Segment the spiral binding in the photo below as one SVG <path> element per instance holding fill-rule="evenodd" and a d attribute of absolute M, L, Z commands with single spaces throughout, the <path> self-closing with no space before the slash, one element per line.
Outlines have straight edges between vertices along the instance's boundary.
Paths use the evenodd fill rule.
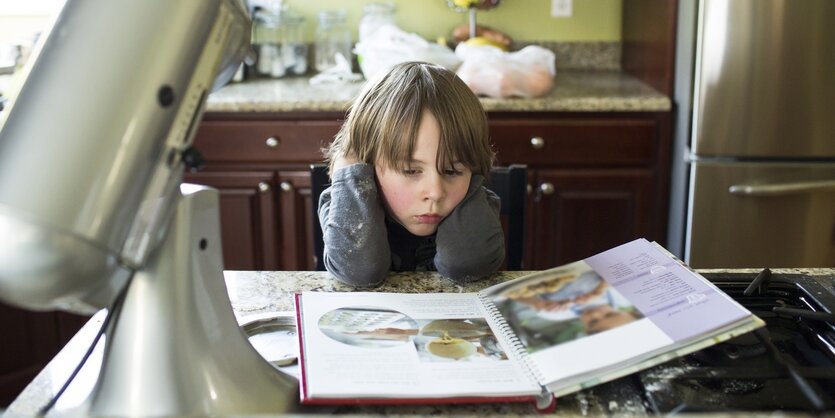
<path fill-rule="evenodd" d="M 544 388 L 544 378 L 535 364 L 533 364 L 530 357 L 526 351 L 524 346 L 512 330 L 493 302 L 484 295 L 479 293 L 478 297 L 486 312 L 486 315 L 496 327 L 497 331 L 502 335 L 504 341 L 510 344 L 509 350 L 515 354 L 515 358 L 519 360 L 529 377 Z"/>

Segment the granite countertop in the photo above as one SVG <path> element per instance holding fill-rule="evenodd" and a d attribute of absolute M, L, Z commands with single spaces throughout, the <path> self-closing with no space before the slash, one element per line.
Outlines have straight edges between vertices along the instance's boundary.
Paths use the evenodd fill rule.
<path fill-rule="evenodd" d="M 535 111 L 671 111 L 671 100 L 648 85 L 625 73 L 618 71 L 594 71 L 564 70 L 557 73 L 554 86 L 549 95 L 533 99 L 517 98 L 500 99 L 480 98 L 486 111 L 528 112 Z M 210 112 L 277 112 L 300 111 L 323 111 L 344 112 L 362 87 L 363 82 L 311 85 L 308 77 L 290 77 L 278 79 L 258 79 L 229 84 L 209 96 L 206 110 Z"/>
<path fill-rule="evenodd" d="M 289 312 L 293 310 L 293 293 L 303 291 L 352 291 L 357 289 L 338 282 L 326 272 L 286 272 L 226 271 L 224 275 L 233 309 L 239 320 L 275 312 Z M 105 311 L 100 311 L 86 324 L 9 407 L 5 416 L 31 416 L 55 394 L 89 345 L 104 319 Z M 474 405 L 375 406 L 303 407 L 298 411 L 306 416 L 335 413 L 362 416 L 410 415 L 414 416 L 437 415 L 486 416 L 499 414 L 509 416 L 542 416 L 529 404 L 478 404 Z M 557 410 L 546 416 L 617 415 L 646 416 L 639 393 L 611 393 L 603 391 L 617 389 L 617 384 L 609 383 L 558 398 Z M 435 273 L 393 273 L 382 286 L 373 290 L 383 292 L 474 292 L 491 285 L 512 279 L 531 272 L 500 272 L 482 281 L 459 286 Z M 101 342 L 87 363 L 59 401 L 54 411 L 59 413 L 79 404 L 93 386 L 100 365 L 102 348 Z M 771 269 L 776 274 L 804 274 L 815 278 L 829 290 L 835 292 L 835 268 L 816 269 Z M 755 269 L 737 270 L 698 270 L 702 273 L 757 273 Z M 618 402 L 611 401 L 612 396 L 617 396 Z M 605 405 L 600 402 L 600 398 L 608 400 Z M 606 393 L 598 396 L 596 391 Z"/>

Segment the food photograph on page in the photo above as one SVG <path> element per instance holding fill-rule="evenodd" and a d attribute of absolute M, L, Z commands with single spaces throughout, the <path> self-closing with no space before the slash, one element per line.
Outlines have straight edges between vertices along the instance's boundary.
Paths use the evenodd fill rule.
<path fill-rule="evenodd" d="M 495 361 L 508 359 L 507 355 L 499 343 L 497 338 L 485 320 L 481 318 L 469 318 L 465 319 L 446 319 L 420 320 L 421 326 L 420 333 L 415 337 L 414 341 L 420 361 L 427 362 Z"/>
<path fill-rule="evenodd" d="M 537 278 L 519 283 L 511 287 L 500 291 L 494 301 L 498 309 L 506 319 L 529 354 L 587 336 L 597 334 L 629 324 L 643 318 L 643 314 L 626 298 L 613 288 L 594 271 L 575 263 L 547 279 Z"/>
<path fill-rule="evenodd" d="M 379 307 L 367 306 L 359 306 L 335 309 L 323 315 L 318 322 L 319 329 L 327 336 L 336 341 L 352 346 L 370 348 L 382 348 L 398 346 L 408 343 L 412 337 L 418 333 L 418 324 L 414 319 L 398 311 Z"/>
<path fill-rule="evenodd" d="M 438 362 L 451 361 L 455 362 L 507 360 L 507 355 L 499 343 L 497 338 L 483 318 L 447 319 L 424 319 L 416 320 L 398 311 L 374 306 L 341 307 L 329 312 L 320 318 L 318 325 L 323 334 L 336 341 L 352 346 L 373 349 L 393 347 L 411 343 L 415 348 L 420 362 Z"/>

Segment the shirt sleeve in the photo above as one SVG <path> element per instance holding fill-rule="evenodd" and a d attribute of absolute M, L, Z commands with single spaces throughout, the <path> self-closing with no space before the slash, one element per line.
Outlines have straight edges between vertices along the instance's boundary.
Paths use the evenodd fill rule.
<path fill-rule="evenodd" d="M 495 272 L 503 262 L 505 253 L 505 241 L 500 219 L 500 197 L 483 187 L 484 177 L 480 175 L 473 175 L 467 195 L 448 217 L 443 220 L 439 226 L 436 239 L 437 249 L 435 257 L 435 266 L 440 273 L 456 282 L 460 283 L 478 280 Z"/>
<path fill-rule="evenodd" d="M 340 281 L 351 285 L 363 287 L 378 285 L 384 281 L 390 269 L 391 259 L 385 223 L 385 213 L 379 199 L 372 166 L 365 164 L 354 164 L 335 171 L 331 179 L 331 186 L 323 191 L 320 197 L 318 209 L 319 219 L 323 233 L 324 248 L 323 259 L 326 269 Z"/>

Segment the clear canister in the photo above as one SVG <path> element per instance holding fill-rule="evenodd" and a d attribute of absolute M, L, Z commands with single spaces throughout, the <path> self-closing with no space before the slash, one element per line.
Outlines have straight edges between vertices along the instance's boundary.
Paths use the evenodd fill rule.
<path fill-rule="evenodd" d="M 265 9 L 257 9 L 253 15 L 252 36 L 252 47 L 256 54 L 256 61 L 254 67 L 256 75 L 267 77 L 280 77 L 284 75 L 284 68 L 281 58 L 279 40 L 279 31 L 280 27 L 278 14 Z"/>
<path fill-rule="evenodd" d="M 307 70 L 307 45 L 304 41 L 304 17 L 284 7 L 276 11 L 258 10 L 253 17 L 253 25 L 252 44 L 257 56 L 255 66 L 255 74 L 262 77 L 278 78 L 291 74 L 304 74 Z"/>
<path fill-rule="evenodd" d="M 341 54 L 348 62 L 352 62 L 352 57 L 351 52 L 353 45 L 351 33 L 346 25 L 346 12 L 343 10 L 333 10 L 329 11 L 324 11 L 319 14 L 319 20 L 316 32 L 315 41 L 315 69 L 320 72 L 328 68 L 333 67 L 336 63 L 335 54 Z"/>
<path fill-rule="evenodd" d="M 304 39 L 304 29 L 305 17 L 288 10 L 284 10 L 280 15 L 279 20 L 280 24 L 279 39 L 282 61 L 287 74 L 301 75 L 307 72 L 308 47 Z"/>
<path fill-rule="evenodd" d="M 388 2 L 381 2 L 379 3 L 370 3 L 366 4 L 363 10 L 363 16 L 359 22 L 358 39 L 360 41 L 366 40 L 380 27 L 387 24 L 395 24 L 394 18 L 395 10 L 395 4 Z"/>

